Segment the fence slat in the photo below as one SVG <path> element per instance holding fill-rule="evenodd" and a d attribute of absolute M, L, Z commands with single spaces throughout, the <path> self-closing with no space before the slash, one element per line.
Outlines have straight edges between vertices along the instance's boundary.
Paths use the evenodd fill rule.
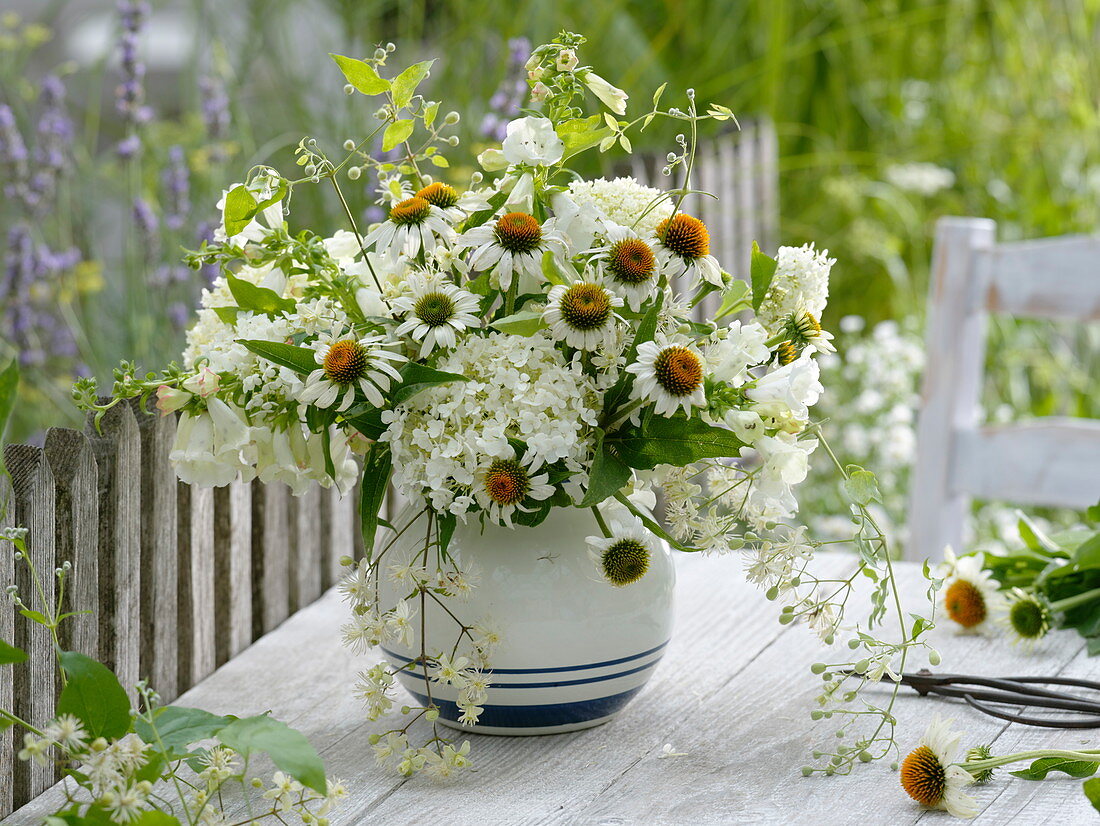
<path fill-rule="evenodd" d="M 249 485 L 238 479 L 229 486 L 215 489 L 215 549 L 216 569 L 215 590 L 216 622 L 216 663 L 220 666 L 248 646 L 252 638 L 251 532 L 252 524 L 251 490 Z"/>
<path fill-rule="evenodd" d="M 140 673 L 160 695 L 168 703 L 180 694 L 178 667 L 178 609 L 177 480 L 168 457 L 175 434 L 175 417 L 158 415 L 143 409 L 135 402 L 133 409 L 140 436 L 141 452 L 141 489 L 142 505 L 140 510 L 141 586 L 139 603 L 141 635 L 140 642 Z"/>
<path fill-rule="evenodd" d="M 292 613 L 305 607 L 317 599 L 321 593 L 322 573 L 320 505 L 321 487 L 313 485 L 303 494 L 291 500 L 290 515 L 292 544 L 290 551 L 290 608 Z"/>
<path fill-rule="evenodd" d="M 355 552 L 355 544 L 353 532 L 357 527 L 358 514 L 355 500 L 351 491 L 347 496 L 341 496 L 338 489 L 334 486 L 322 492 L 322 510 L 321 508 L 323 573 L 322 588 L 326 590 L 339 582 L 344 577 L 344 569 L 339 560 L 345 556 L 353 556 Z"/>
<path fill-rule="evenodd" d="M 177 506 L 180 530 L 177 535 L 179 546 L 179 687 L 182 692 L 215 671 L 215 552 L 214 529 L 214 489 L 180 484 Z"/>
<path fill-rule="evenodd" d="M 96 614 L 99 589 L 98 558 L 98 470 L 88 438 L 81 432 L 64 428 L 49 428 L 45 441 L 45 454 L 50 466 L 55 486 L 55 558 L 58 565 L 69 562 L 72 566 L 67 578 L 62 609 L 66 612 L 78 612 L 63 624 L 60 630 L 60 643 L 67 649 L 77 651 L 93 658 L 99 658 L 99 631 Z"/>
<path fill-rule="evenodd" d="M 252 484 L 252 544 L 253 638 L 255 639 L 272 630 L 288 617 L 290 609 L 290 569 L 289 565 L 290 543 L 290 527 L 288 513 L 290 491 L 283 483 L 263 484 L 255 480 Z"/>
<path fill-rule="evenodd" d="M 107 411 L 98 433 L 90 416 L 85 427 L 98 466 L 99 514 L 99 619 L 100 653 L 103 662 L 116 673 L 132 700 L 136 700 L 135 685 L 139 678 L 140 654 L 140 615 L 139 611 L 140 577 L 140 440 L 134 415 L 129 405 L 119 404 Z"/>
<path fill-rule="evenodd" d="M 14 810 L 13 783 L 14 755 L 14 729 L 9 727 L 0 732 L 0 819 Z M 13 494 L 8 476 L 0 471 L 0 528 L 15 527 Z M 13 557 L 14 547 L 8 541 L 0 540 L 0 586 L 6 588 L 15 582 L 14 561 Z M 0 639 L 14 644 L 15 608 L 6 594 L 0 600 Z M 0 707 L 14 709 L 13 679 L 0 679 Z"/>
<path fill-rule="evenodd" d="M 54 609 L 55 594 L 54 517 L 55 505 L 54 480 L 44 453 L 40 448 L 28 445 L 7 445 L 4 450 L 4 460 L 12 482 L 12 514 L 16 525 L 27 528 L 26 548 L 38 575 L 37 584 L 27 564 L 20 562 L 15 565 L 15 582 L 24 605 L 34 610 L 46 611 Z M 35 725 L 42 725 L 53 718 L 59 681 L 51 636 L 47 628 L 22 618 L 15 626 L 14 644 L 29 654 L 26 665 L 13 672 L 14 710 L 16 715 Z M 55 766 L 17 760 L 13 768 L 14 798 L 16 805 L 21 805 L 49 787 L 56 779 Z"/>

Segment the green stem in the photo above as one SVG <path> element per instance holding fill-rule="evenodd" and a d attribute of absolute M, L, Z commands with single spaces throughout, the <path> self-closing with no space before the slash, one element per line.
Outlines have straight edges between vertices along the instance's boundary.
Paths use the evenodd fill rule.
<path fill-rule="evenodd" d="M 999 757 L 995 757 L 974 761 L 968 761 L 957 764 L 971 773 L 977 773 L 987 769 L 994 768 L 1016 762 L 1029 761 L 1047 757 L 1054 757 L 1067 760 L 1075 761 L 1100 763 L 1100 750 L 1069 751 L 1065 750 L 1033 750 Z"/>
<path fill-rule="evenodd" d="M 598 506 L 591 506 L 591 510 L 599 527 L 605 538 L 612 539 L 612 534 L 599 511 Z"/>
<path fill-rule="evenodd" d="M 1100 598 L 1100 588 L 1096 588 L 1079 594 L 1056 601 L 1050 603 L 1051 610 L 1063 612 L 1096 599 Z"/>

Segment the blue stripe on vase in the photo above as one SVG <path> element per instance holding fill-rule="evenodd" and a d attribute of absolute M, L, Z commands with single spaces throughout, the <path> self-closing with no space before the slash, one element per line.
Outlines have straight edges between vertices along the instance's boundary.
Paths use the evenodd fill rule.
<path fill-rule="evenodd" d="M 537 669 L 499 669 L 495 668 L 489 669 L 495 674 L 544 674 L 565 672 L 598 668 L 621 664 L 642 658 L 662 650 L 668 645 L 669 641 L 665 642 L 649 650 L 636 654 L 608 661 L 572 666 Z M 414 662 L 412 658 L 405 657 L 382 647 L 382 651 L 390 658 L 406 663 Z"/>
<path fill-rule="evenodd" d="M 479 726 L 511 728 L 532 728 L 576 724 L 607 717 L 618 711 L 641 690 L 641 685 L 622 693 L 580 702 L 531 705 L 485 705 L 478 721 Z M 455 703 L 433 697 L 433 701 L 440 709 L 440 714 L 448 720 L 457 721 L 461 714 Z M 428 705 L 428 698 L 420 693 L 409 691 L 421 704 Z"/>
<path fill-rule="evenodd" d="M 661 657 L 646 664 L 627 670 L 611 674 L 582 679 L 544 682 L 516 683 L 490 683 L 488 687 L 494 689 L 554 688 L 587 684 L 605 681 L 627 676 L 655 667 L 660 661 Z M 418 679 L 422 679 L 422 666 L 417 666 L 412 670 L 407 669 L 397 676 L 412 676 Z M 498 673 L 491 669 L 489 673 Z"/>

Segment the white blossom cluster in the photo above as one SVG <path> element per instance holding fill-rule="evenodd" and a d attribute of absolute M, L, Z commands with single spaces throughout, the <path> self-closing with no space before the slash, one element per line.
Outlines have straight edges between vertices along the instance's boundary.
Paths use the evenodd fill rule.
<path fill-rule="evenodd" d="M 576 362 L 566 363 L 559 349 L 545 336 L 525 337 L 496 333 L 483 337 L 468 337 L 438 363 L 439 369 L 465 376 L 468 380 L 429 389 L 382 418 L 390 425 L 385 436 L 394 454 L 394 482 L 408 499 L 425 497 L 434 509 L 464 516 L 474 503 L 472 489 L 477 471 L 489 459 L 510 457 L 515 453 L 509 439 L 524 439 L 536 466 L 564 461 L 580 484 L 584 481 L 584 465 L 590 450 L 589 433 L 596 424 L 597 390 Z"/>
<path fill-rule="evenodd" d="M 636 179 L 629 177 L 618 177 L 612 180 L 600 179 L 573 181 L 568 188 L 568 194 L 579 204 L 593 207 L 614 223 L 634 229 L 640 236 L 655 236 L 659 223 L 668 217 L 671 201 L 667 195 L 658 189 L 640 184 Z"/>
<path fill-rule="evenodd" d="M 828 250 L 818 251 L 812 243 L 800 247 L 779 247 L 777 258 L 778 264 L 770 285 L 757 312 L 758 321 L 773 335 L 779 332 L 785 319 L 796 313 L 809 313 L 819 320 L 827 302 L 829 275 L 835 260 L 828 257 Z"/>

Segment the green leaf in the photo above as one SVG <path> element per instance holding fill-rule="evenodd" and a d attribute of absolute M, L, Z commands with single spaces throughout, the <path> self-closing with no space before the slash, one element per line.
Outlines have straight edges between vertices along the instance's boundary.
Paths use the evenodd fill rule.
<path fill-rule="evenodd" d="M 404 402 L 421 391 L 433 386 L 454 381 L 467 381 L 467 378 L 459 374 L 442 371 L 414 362 L 407 362 L 400 370 L 402 381 L 392 392 L 391 404 L 395 406 Z"/>
<path fill-rule="evenodd" d="M 186 751 L 191 744 L 214 737 L 225 727 L 238 718 L 231 716 L 220 716 L 201 709 L 170 705 L 158 709 L 155 713 L 152 726 L 142 718 L 135 719 L 135 731 L 146 743 L 157 744 L 158 736 L 169 754 L 173 755 Z"/>
<path fill-rule="evenodd" d="M 576 118 L 565 121 L 558 125 L 555 130 L 564 145 L 563 161 L 597 145 L 602 141 L 609 138 L 614 139 L 614 133 L 603 124 L 603 118 L 599 115 L 594 115 L 588 118 Z"/>
<path fill-rule="evenodd" d="M 16 664 L 21 663 L 27 660 L 27 654 L 22 650 L 1 640 L 0 641 L 0 665 Z"/>
<path fill-rule="evenodd" d="M 360 501 L 360 522 L 364 546 L 367 558 L 371 558 L 378 525 L 379 511 L 388 486 L 392 470 L 392 459 L 389 444 L 375 441 L 370 447 L 365 456 L 361 482 Z"/>
<path fill-rule="evenodd" d="M 777 261 L 761 251 L 758 245 L 754 240 L 752 249 L 750 270 L 752 286 L 752 306 L 754 311 L 758 311 L 761 303 L 769 287 L 777 267 Z"/>
<path fill-rule="evenodd" d="M 865 507 L 874 501 L 881 502 L 882 500 L 876 476 L 872 473 L 854 465 L 848 465 L 849 478 L 843 482 L 844 491 L 850 500 Z"/>
<path fill-rule="evenodd" d="M 239 307 L 224 306 L 212 308 L 219 319 L 224 323 L 230 325 L 235 325 L 240 311 Z"/>
<path fill-rule="evenodd" d="M 436 514 L 436 525 L 438 545 L 440 552 L 445 559 L 452 538 L 457 526 L 457 517 L 449 511 Z"/>
<path fill-rule="evenodd" d="M 432 59 L 414 64 L 406 69 L 393 79 L 391 85 L 394 103 L 397 108 L 402 108 L 409 104 L 419 85 L 428 74 L 431 67 L 436 60 Z"/>
<path fill-rule="evenodd" d="M 316 751 L 304 735 L 267 715 L 236 720 L 219 732 L 218 738 L 222 743 L 247 757 L 255 752 L 266 752 L 277 767 L 308 787 L 323 795 L 328 791 L 323 764 Z"/>
<path fill-rule="evenodd" d="M 1026 546 L 1033 551 L 1048 553 L 1057 553 L 1062 549 L 1051 539 L 1021 511 L 1017 511 L 1018 523 L 1018 530 Z"/>
<path fill-rule="evenodd" d="M 1096 811 L 1100 811 L 1100 778 L 1093 778 L 1088 780 L 1082 785 L 1082 790 Z"/>
<path fill-rule="evenodd" d="M 226 272 L 226 280 L 232 294 L 240 309 L 270 315 L 281 312 L 292 313 L 295 309 L 296 305 L 293 300 L 283 298 L 274 291 L 257 285 Z"/>
<path fill-rule="evenodd" d="M 1073 553 L 1073 559 L 1078 568 L 1100 567 L 1100 533 L 1096 533 L 1088 539 L 1081 543 Z"/>
<path fill-rule="evenodd" d="M 423 117 L 425 126 L 427 128 L 431 128 L 437 115 L 440 105 L 439 101 L 436 101 L 426 106 Z"/>
<path fill-rule="evenodd" d="M 131 709 L 129 699 L 114 673 L 100 663 L 78 652 L 64 651 L 59 654 L 60 664 L 69 679 L 58 698 L 57 714 L 71 714 L 81 720 L 92 738 L 101 736 L 111 740 L 121 737 L 131 729 Z"/>
<path fill-rule="evenodd" d="M 330 55 L 340 68 L 348 82 L 357 90 L 366 95 L 375 95 L 383 93 L 390 89 L 390 82 L 380 77 L 372 66 L 364 61 L 336 54 L 330 53 Z"/>
<path fill-rule="evenodd" d="M 1100 501 L 1095 505 L 1091 506 L 1086 509 L 1085 513 L 1088 520 L 1095 523 L 1100 522 Z"/>
<path fill-rule="evenodd" d="M 158 810 L 147 810 L 140 815 L 136 820 L 131 821 L 132 826 L 180 826 L 180 821 L 174 816 Z"/>
<path fill-rule="evenodd" d="M 1010 772 L 1014 776 L 1029 780 L 1044 780 L 1050 772 L 1061 772 L 1074 777 L 1080 778 L 1087 777 L 1095 773 L 1100 764 L 1096 762 L 1076 761 L 1054 756 L 1036 759 L 1028 769 Z"/>
<path fill-rule="evenodd" d="M 9 364 L 0 373 L 0 443 L 2 443 L 7 424 L 15 405 L 18 390 L 19 376 L 18 360 L 13 358 Z"/>
<path fill-rule="evenodd" d="M 246 186 L 239 184 L 227 193 L 223 209 L 223 221 L 227 235 L 231 237 L 236 235 L 246 228 L 259 209 L 256 199 Z"/>
<path fill-rule="evenodd" d="M 630 468 L 604 443 L 605 433 L 602 428 L 596 428 L 594 435 L 594 458 L 590 471 L 588 487 L 580 505 L 582 507 L 590 507 L 596 505 L 619 492 L 629 483 L 632 474 Z"/>
<path fill-rule="evenodd" d="M 730 286 L 723 292 L 722 304 L 714 316 L 715 320 L 751 307 L 752 303 L 750 293 L 750 288 L 748 282 L 739 279 L 735 279 L 730 282 Z"/>
<path fill-rule="evenodd" d="M 283 343 L 260 340 L 237 340 L 254 353 L 272 362 L 289 368 L 297 372 L 307 374 L 315 370 L 319 367 L 313 350 Z"/>
<path fill-rule="evenodd" d="M 387 127 L 383 135 L 382 152 L 388 152 L 409 138 L 413 131 L 415 125 L 413 120 L 398 120 Z"/>
<path fill-rule="evenodd" d="M 442 168 L 448 168 L 450 165 L 446 158 L 446 157 L 437 154 L 431 157 L 431 163 L 436 166 Z"/>
<path fill-rule="evenodd" d="M 355 407 L 343 414 L 343 418 L 359 432 L 371 440 L 378 440 L 388 427 L 381 419 L 382 410 L 366 405 Z"/>
<path fill-rule="evenodd" d="M 541 311 L 532 311 L 522 310 L 492 323 L 489 326 L 497 330 L 513 335 L 528 337 L 547 326 L 545 322 Z"/>
<path fill-rule="evenodd" d="M 654 415 L 637 427 L 627 427 L 605 438 L 604 445 L 610 446 L 626 465 L 639 470 L 649 470 L 661 463 L 682 467 L 702 459 L 738 457 L 745 444 L 730 431 L 705 423 L 698 417 L 689 419 L 664 417 Z"/>

